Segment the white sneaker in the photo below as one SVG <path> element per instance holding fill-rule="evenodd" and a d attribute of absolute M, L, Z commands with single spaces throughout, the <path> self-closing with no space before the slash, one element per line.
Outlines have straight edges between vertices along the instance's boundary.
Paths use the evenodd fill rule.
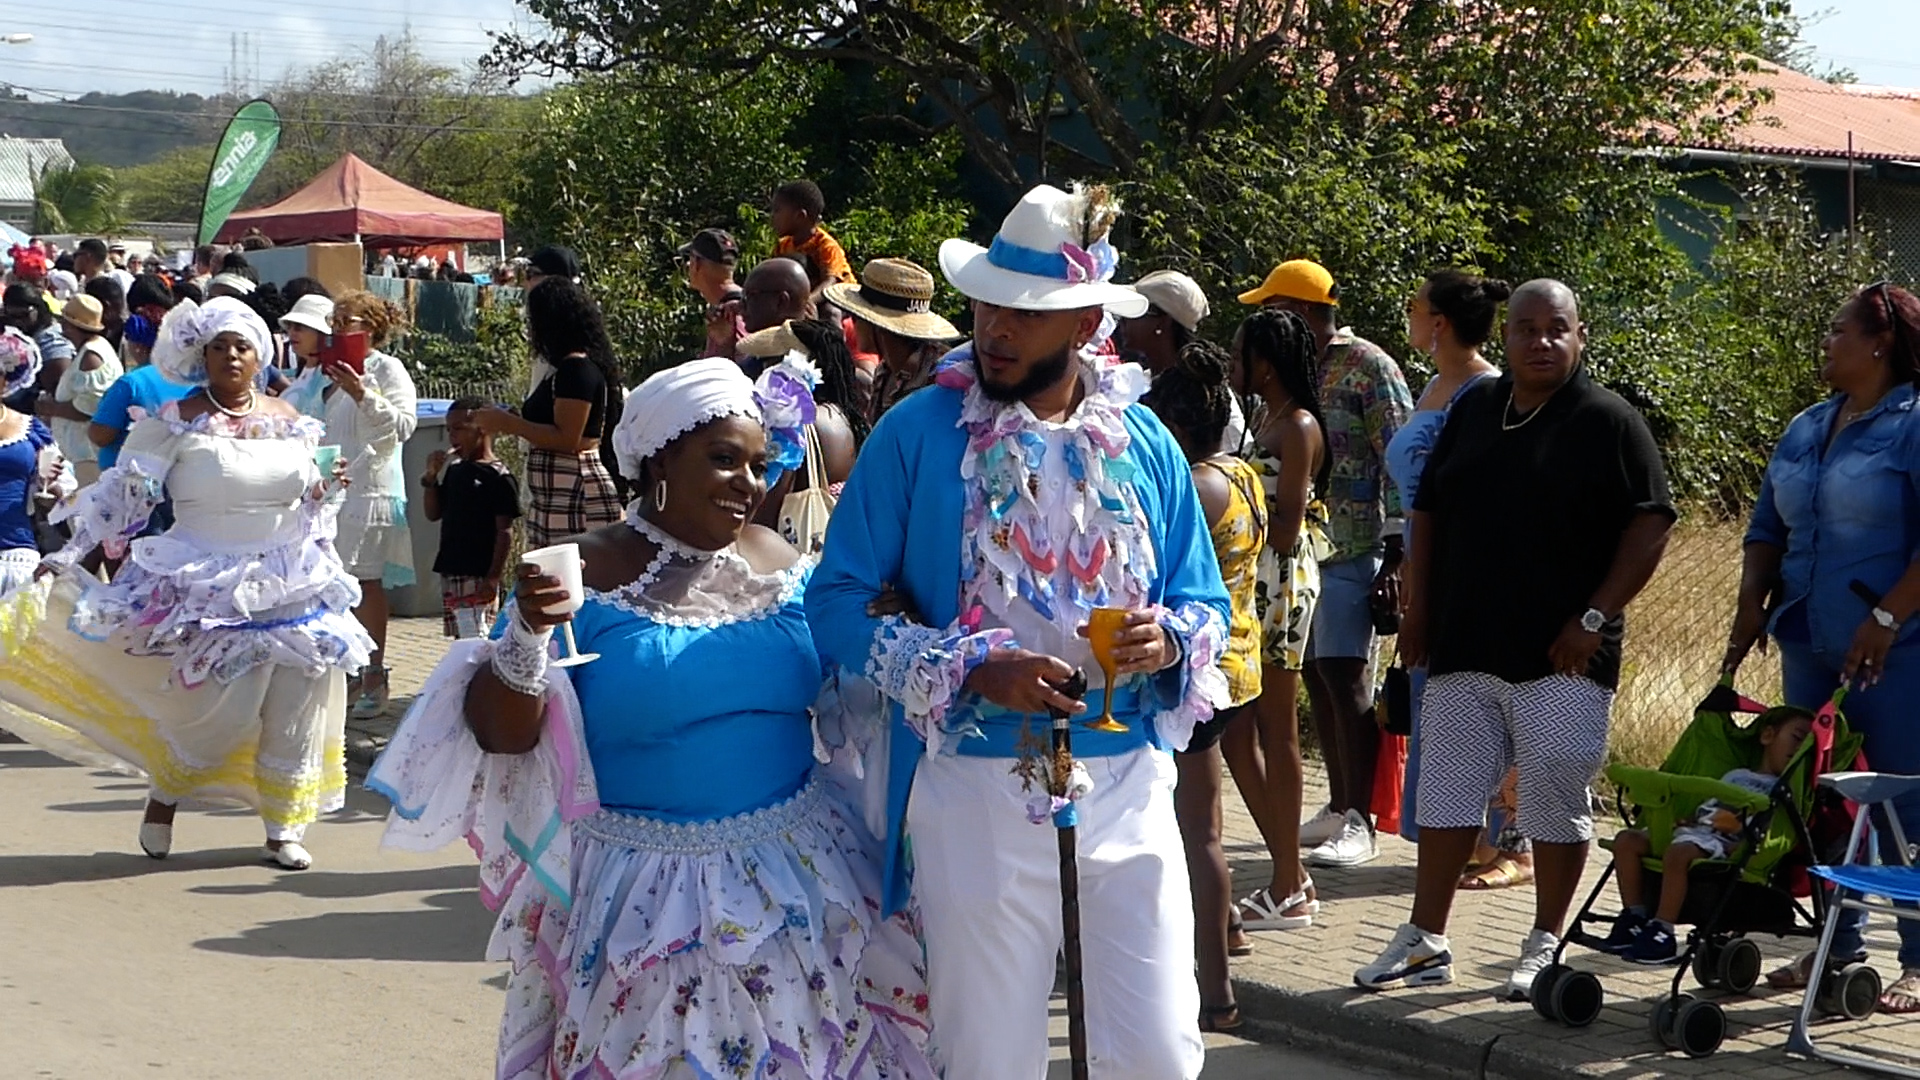
<path fill-rule="evenodd" d="M 1506 985 L 1505 1000 L 1517 1002 L 1529 1001 L 1534 982 L 1538 975 L 1553 963 L 1555 954 L 1561 943 L 1559 938 L 1550 932 L 1536 928 L 1528 936 L 1523 944 L 1520 957 Z"/>
<path fill-rule="evenodd" d="M 1398 988 L 1447 985 L 1453 981 L 1452 960 L 1448 939 L 1443 935 L 1430 934 L 1411 924 L 1402 924 L 1385 950 L 1373 963 L 1359 968 L 1354 975 L 1355 985 L 1365 990 L 1376 991 Z"/>
<path fill-rule="evenodd" d="M 1342 819 L 1338 830 L 1331 838 L 1304 854 L 1303 860 L 1307 866 L 1337 868 L 1357 866 L 1374 860 L 1378 854 L 1374 835 L 1366 816 L 1357 810 L 1349 810 Z"/>
<path fill-rule="evenodd" d="M 1314 817 L 1301 825 L 1299 833 L 1299 843 L 1302 850 L 1311 850 L 1325 843 L 1338 834 L 1346 819 L 1345 815 L 1335 812 L 1330 804 L 1322 807 Z"/>

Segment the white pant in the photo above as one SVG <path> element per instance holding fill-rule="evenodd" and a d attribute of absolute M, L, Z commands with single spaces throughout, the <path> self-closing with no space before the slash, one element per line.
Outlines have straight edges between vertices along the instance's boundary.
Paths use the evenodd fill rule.
<path fill-rule="evenodd" d="M 935 756 L 923 760 L 915 778 L 907 818 L 914 860 L 915 895 L 926 930 L 934 1051 L 947 1080 L 1045 1080 L 1048 1054 L 1048 1004 L 1063 936 L 1056 828 L 1027 822 L 1027 799 L 1008 759 Z M 1090 1070 L 1094 1080 L 1192 1080 L 1200 1074 L 1204 1052 L 1197 1025 L 1200 1002 L 1194 971 L 1194 920 L 1183 848 L 1174 812 L 1175 764 L 1166 752 L 1144 748 L 1121 756 L 1086 760 L 1096 790 L 1079 803 L 1078 864 Z"/>

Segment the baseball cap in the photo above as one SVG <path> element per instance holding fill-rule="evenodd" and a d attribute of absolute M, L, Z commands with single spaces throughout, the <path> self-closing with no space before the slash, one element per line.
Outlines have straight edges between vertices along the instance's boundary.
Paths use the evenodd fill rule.
<path fill-rule="evenodd" d="M 1318 263 L 1303 258 L 1277 264 L 1258 288 L 1240 294 L 1238 299 L 1242 304 L 1259 305 L 1273 299 L 1284 298 L 1319 304 L 1338 305 L 1339 290 L 1330 272 Z"/>
<path fill-rule="evenodd" d="M 739 257 L 738 245 L 730 233 L 722 229 L 708 228 L 696 233 L 691 241 L 678 248 L 679 256 L 697 255 L 706 261 L 735 265 Z"/>
<path fill-rule="evenodd" d="M 575 252 L 566 246 L 548 245 L 537 250 L 527 259 L 531 272 L 546 276 L 574 279 L 580 276 L 579 260 Z"/>
<path fill-rule="evenodd" d="M 1191 277 L 1177 271 L 1163 270 L 1145 275 L 1131 286 L 1135 291 L 1148 298 L 1150 303 L 1190 331 L 1197 331 L 1200 323 L 1209 314 L 1209 303 L 1202 289 Z"/>

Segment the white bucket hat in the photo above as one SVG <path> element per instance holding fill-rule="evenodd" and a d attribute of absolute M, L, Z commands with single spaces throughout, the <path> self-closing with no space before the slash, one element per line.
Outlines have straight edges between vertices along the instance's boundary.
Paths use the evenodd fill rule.
<path fill-rule="evenodd" d="M 1104 187 L 1076 188 L 1070 193 L 1044 184 L 1029 191 L 1007 217 L 989 249 L 957 238 L 945 241 L 938 252 L 941 269 L 953 286 L 966 297 L 998 306 L 1031 311 L 1062 311 L 1104 306 L 1116 318 L 1135 318 L 1145 313 L 1150 301 L 1135 290 L 1110 282 L 1120 257 L 1106 237 L 1119 209 Z"/>
<path fill-rule="evenodd" d="M 334 308 L 333 300 L 317 294 L 309 294 L 299 298 L 288 313 L 279 320 L 283 329 L 290 325 L 300 325 L 314 330 L 322 334 L 330 334 L 332 330 L 330 321 Z"/>

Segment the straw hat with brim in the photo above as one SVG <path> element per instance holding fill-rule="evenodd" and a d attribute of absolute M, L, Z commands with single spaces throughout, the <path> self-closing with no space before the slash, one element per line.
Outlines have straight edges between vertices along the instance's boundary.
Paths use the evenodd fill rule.
<path fill-rule="evenodd" d="M 860 274 L 858 283 L 831 282 L 823 289 L 826 299 L 850 314 L 904 337 L 929 341 L 945 341 L 960 338 L 961 334 L 947 319 L 931 311 L 935 282 L 930 272 L 907 260 L 886 258 L 869 261 Z"/>
<path fill-rule="evenodd" d="M 1105 211 L 1089 203 L 1094 196 L 1084 189 L 1069 193 L 1045 184 L 1028 192 L 1005 219 L 990 248 L 953 238 L 943 243 L 938 254 L 941 270 L 955 288 L 970 299 L 1018 310 L 1048 312 L 1103 307 L 1119 318 L 1137 318 L 1146 312 L 1150 301 L 1132 289 L 1110 282 L 1119 257 L 1103 233 L 1091 239 L 1083 223 Z"/>
<path fill-rule="evenodd" d="M 283 329 L 293 325 L 307 327 L 324 335 L 332 332 L 330 320 L 334 309 L 334 301 L 316 294 L 309 294 L 298 299 L 291 310 L 279 320 Z"/>
<path fill-rule="evenodd" d="M 95 333 L 105 333 L 105 328 L 103 320 L 104 310 L 100 301 L 91 295 L 81 294 L 66 301 L 59 316 L 61 320 L 79 329 Z"/>
<path fill-rule="evenodd" d="M 808 356 L 809 351 L 792 332 L 790 322 L 748 334 L 739 340 L 735 349 L 738 355 L 758 358 L 783 357 L 790 352 L 797 352 Z"/>

